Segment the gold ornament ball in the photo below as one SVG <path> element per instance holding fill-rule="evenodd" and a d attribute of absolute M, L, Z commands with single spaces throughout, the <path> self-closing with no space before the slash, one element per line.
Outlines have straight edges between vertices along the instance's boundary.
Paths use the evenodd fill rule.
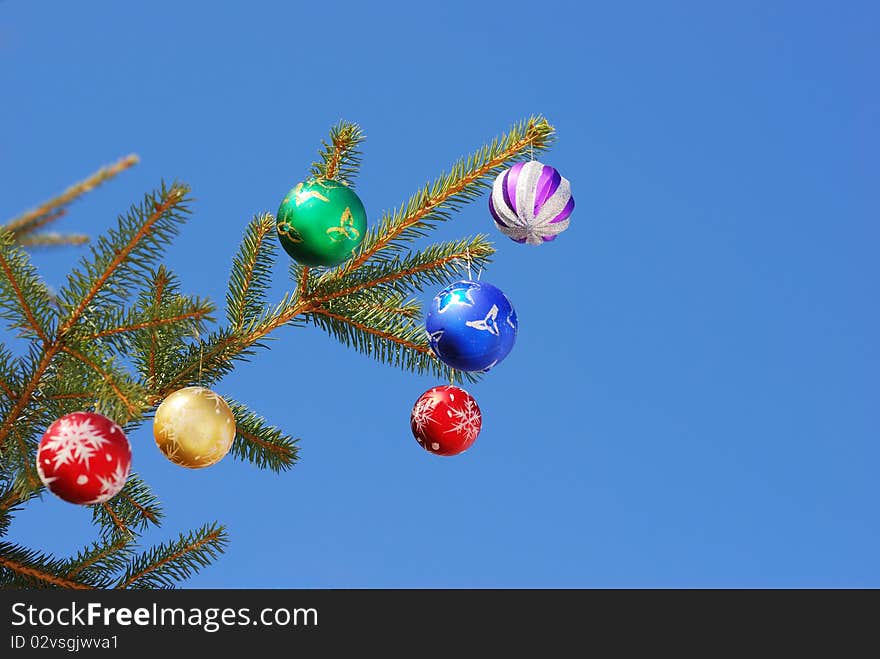
<path fill-rule="evenodd" d="M 154 437 L 159 448 L 168 459 L 177 464 L 192 469 L 207 467 L 217 463 L 229 452 L 236 434 L 236 423 L 230 408 L 218 394 L 204 387 L 192 386 L 178 390 L 167 397 L 156 410 L 154 421 Z"/>

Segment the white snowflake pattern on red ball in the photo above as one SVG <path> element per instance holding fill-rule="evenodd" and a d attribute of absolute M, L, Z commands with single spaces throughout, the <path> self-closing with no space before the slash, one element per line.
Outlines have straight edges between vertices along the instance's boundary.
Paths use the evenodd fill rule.
<path fill-rule="evenodd" d="M 482 418 L 480 410 L 473 398 L 468 395 L 461 403 L 458 407 L 449 406 L 447 412 L 453 425 L 444 432 L 462 433 L 466 441 L 469 445 L 475 441 L 481 429 Z"/>
<path fill-rule="evenodd" d="M 93 412 L 74 412 L 58 419 L 48 428 L 39 444 L 36 463 L 38 475 L 45 486 L 60 498 L 74 504 L 87 505 L 103 503 L 117 494 L 125 484 L 131 469 L 131 447 L 121 428 L 109 418 Z"/>
<path fill-rule="evenodd" d="M 482 420 L 480 409 L 473 397 L 466 390 L 453 386 L 439 386 L 428 390 L 418 399 L 413 408 L 411 416 L 411 428 L 414 436 L 421 446 L 431 453 L 443 456 L 457 455 L 467 450 L 476 440 L 480 432 Z"/>

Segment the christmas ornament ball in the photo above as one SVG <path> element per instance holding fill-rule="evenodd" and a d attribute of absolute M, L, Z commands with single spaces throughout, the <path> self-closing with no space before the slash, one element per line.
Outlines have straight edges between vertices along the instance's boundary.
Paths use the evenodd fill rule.
<path fill-rule="evenodd" d="M 415 438 L 423 448 L 432 453 L 442 456 L 452 456 L 462 453 L 473 445 L 481 429 L 482 418 L 480 409 L 475 400 L 467 391 L 455 386 L 447 385 L 431 388 L 419 397 L 414 406 L 411 415 L 411 428 Z"/>
<path fill-rule="evenodd" d="M 499 230 L 516 242 L 540 245 L 553 240 L 569 227 L 569 218 L 575 206 L 569 181 L 560 175 L 556 169 L 536 161 L 518 163 L 497 175 L 489 200 L 489 209 Z"/>
<path fill-rule="evenodd" d="M 284 199 L 277 214 L 276 227 L 280 242 L 285 250 L 293 259 L 306 266 L 335 266 L 348 259 L 363 240 L 367 223 L 366 212 L 360 199 L 349 187 L 337 181 L 321 179 L 310 179 L 295 186 Z"/>
<path fill-rule="evenodd" d="M 511 302 L 499 288 L 485 282 L 462 280 L 449 285 L 436 295 L 430 305 L 426 319 L 426 328 L 431 349 L 441 361 L 455 369 L 463 371 L 488 371 L 507 356 L 514 345 L 518 326 L 516 314 Z"/>
<path fill-rule="evenodd" d="M 159 448 L 169 460 L 179 465 L 193 469 L 211 466 L 221 460 L 231 448 L 236 432 L 235 419 L 228 405 L 218 394 L 204 387 L 190 386 L 176 391 L 167 397 L 156 410 L 154 421 L 154 438 Z"/>
<path fill-rule="evenodd" d="M 112 498 L 123 488 L 130 472 L 132 456 L 131 447 L 122 429 L 112 420 L 100 414 L 92 412 L 74 412 L 58 419 L 49 426 L 39 443 L 36 459 L 37 472 L 42 482 L 51 492 L 67 502 L 82 505 L 100 504 Z"/>

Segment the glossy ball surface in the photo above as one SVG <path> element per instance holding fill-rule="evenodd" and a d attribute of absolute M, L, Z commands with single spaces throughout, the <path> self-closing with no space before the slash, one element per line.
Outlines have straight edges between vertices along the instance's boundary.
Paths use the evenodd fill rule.
<path fill-rule="evenodd" d="M 363 241 L 367 224 L 366 212 L 360 199 L 350 188 L 336 181 L 311 179 L 294 187 L 283 200 L 277 214 L 276 229 L 280 241 L 286 252 L 300 264 L 308 266 L 335 266 L 350 258 Z"/>
<path fill-rule="evenodd" d="M 123 488 L 130 472 L 132 457 L 131 447 L 122 429 L 112 420 L 100 414 L 92 412 L 74 412 L 58 419 L 49 426 L 39 444 L 36 459 L 37 472 L 42 482 L 51 492 L 67 502 L 82 505 L 100 504 L 112 498 Z"/>
<path fill-rule="evenodd" d="M 439 456 L 450 456 L 460 454 L 472 446 L 480 433 L 482 422 L 481 411 L 475 400 L 466 390 L 450 385 L 433 387 L 419 397 L 414 406 L 411 415 L 411 429 L 416 440 L 426 450 Z"/>
<path fill-rule="evenodd" d="M 499 288 L 485 282 L 462 280 L 448 286 L 435 296 L 430 305 L 426 319 L 426 328 L 430 346 L 439 359 L 452 368 L 463 371 L 489 371 L 509 354 L 515 342 L 518 325 L 515 311 L 510 301 Z"/>

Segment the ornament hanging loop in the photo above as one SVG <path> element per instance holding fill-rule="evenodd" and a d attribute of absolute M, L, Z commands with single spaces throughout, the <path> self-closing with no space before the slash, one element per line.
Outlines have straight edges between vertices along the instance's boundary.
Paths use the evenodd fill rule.
<path fill-rule="evenodd" d="M 203 343 L 200 337 L 200 333 L 197 325 L 193 330 L 193 335 L 199 346 L 199 358 L 198 381 L 198 386 L 201 387 L 202 386 L 203 364 Z"/>

